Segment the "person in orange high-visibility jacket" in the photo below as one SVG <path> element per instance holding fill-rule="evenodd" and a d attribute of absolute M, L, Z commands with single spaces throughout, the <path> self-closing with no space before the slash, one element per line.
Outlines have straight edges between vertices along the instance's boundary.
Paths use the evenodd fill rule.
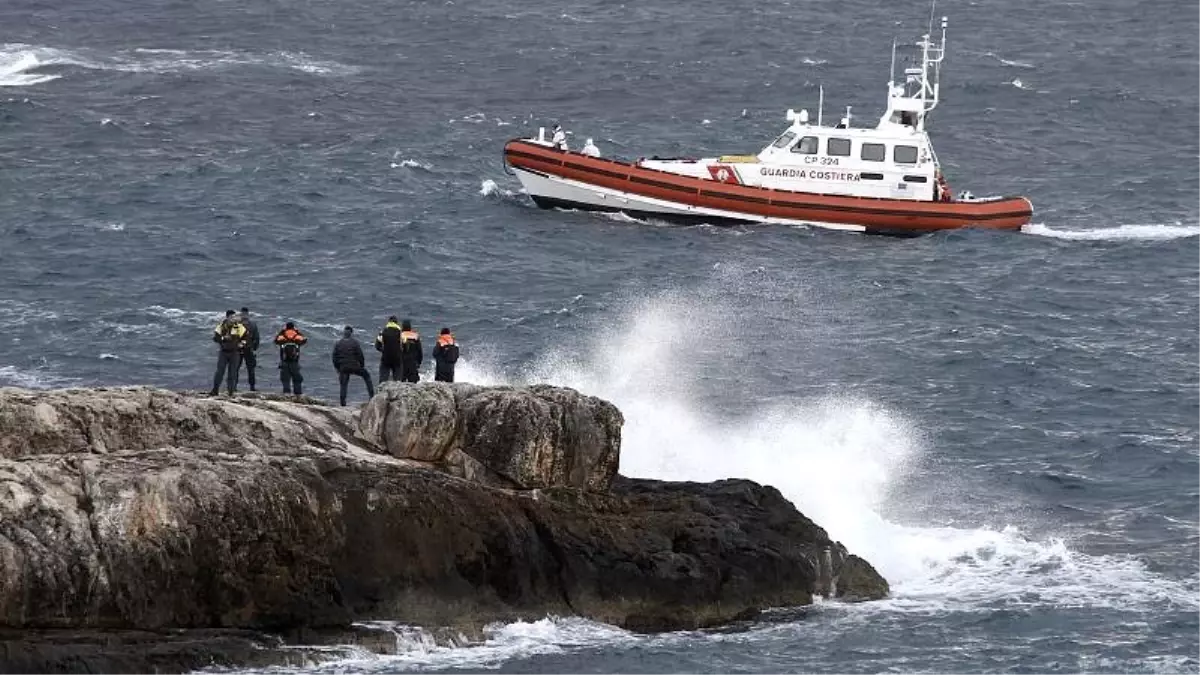
<path fill-rule="evenodd" d="M 401 381 L 414 383 L 419 381 L 419 368 L 423 359 L 423 352 L 419 334 L 412 329 L 411 321 L 406 319 L 402 322 L 400 338 L 401 352 Z"/>
<path fill-rule="evenodd" d="M 436 345 L 432 352 L 435 363 L 435 381 L 448 382 L 454 382 L 455 365 L 459 357 L 459 348 L 449 328 L 442 328 Z"/>
<path fill-rule="evenodd" d="M 281 331 L 276 335 L 274 342 L 279 348 L 280 364 L 279 362 L 280 377 L 284 394 L 302 395 L 302 385 L 303 379 L 300 368 L 300 355 L 301 347 L 306 344 L 308 339 L 296 328 L 294 323 L 289 321 Z"/>

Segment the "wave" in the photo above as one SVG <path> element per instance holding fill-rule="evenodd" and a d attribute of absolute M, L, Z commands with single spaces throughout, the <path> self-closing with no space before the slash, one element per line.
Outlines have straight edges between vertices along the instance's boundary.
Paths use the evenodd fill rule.
<path fill-rule="evenodd" d="M 51 81 L 57 79 L 62 76 L 56 74 L 40 73 L 31 72 L 45 65 L 35 53 L 22 51 L 10 52 L 0 49 L 0 86 L 29 86 Z"/>
<path fill-rule="evenodd" d="M 68 66 L 94 70 L 157 74 L 236 67 L 259 66 L 290 69 L 312 74 L 327 76 L 349 75 L 358 72 L 359 68 L 331 61 L 319 60 L 301 52 L 280 51 L 263 53 L 211 50 L 187 50 L 139 48 L 108 53 L 84 49 L 72 50 L 16 43 L 0 45 L 0 86 L 28 86 L 61 78 L 62 74 L 42 72 L 47 68 Z"/>
<path fill-rule="evenodd" d="M 325 647 L 329 660 L 307 664 L 301 668 L 285 667 L 270 667 L 258 670 L 238 670 L 245 673 L 335 673 L 354 672 L 375 673 L 420 671 L 432 669 L 461 669 L 471 671 L 496 668 L 510 660 L 541 655 L 569 653 L 574 650 L 600 646 L 629 644 L 645 639 L 618 628 L 579 618 L 548 617 L 538 621 L 488 625 L 484 627 L 482 640 L 472 643 L 463 639 L 447 644 L 422 628 L 397 623 L 377 621 L 357 625 L 392 632 L 396 638 L 395 653 L 385 655 L 372 653 L 351 646 Z M 322 648 L 299 647 L 301 649 L 315 651 Z"/>
<path fill-rule="evenodd" d="M 801 510 L 849 548 L 872 561 L 893 585 L 893 598 L 881 606 L 901 610 L 942 611 L 994 606 L 1160 607 L 1166 605 L 1197 607 L 1195 581 L 1179 582 L 1156 575 L 1135 557 L 1095 556 L 1073 550 L 1059 537 L 1025 535 L 1021 523 L 998 515 L 985 527 L 960 528 L 895 522 L 887 516 L 898 505 L 889 501 L 891 489 L 907 479 L 929 480 L 913 473 L 932 442 L 919 424 L 901 411 L 857 395 L 836 392 L 819 398 L 775 401 L 740 419 L 709 411 L 696 402 L 714 392 L 694 351 L 694 336 L 739 328 L 713 326 L 713 316 L 732 316 L 736 310 L 711 299 L 668 294 L 638 303 L 623 316 L 600 323 L 581 357 L 553 353 L 507 378 L 510 383 L 545 382 L 571 387 L 612 401 L 625 413 L 620 470 L 627 475 L 659 479 L 708 481 L 728 477 L 746 478 L 777 487 Z M 926 496 L 951 489 L 939 479 L 925 489 Z M 751 336 L 738 335 L 733 342 L 749 340 Z"/>
<path fill-rule="evenodd" d="M 496 198 L 503 200 L 515 200 L 519 195 L 519 193 L 509 189 L 500 187 L 493 179 L 485 179 L 481 181 L 479 192 L 480 196 Z"/>
<path fill-rule="evenodd" d="M 1200 225 L 1185 225 L 1177 221 L 1175 224 L 1141 224 L 1123 225 L 1107 228 L 1080 230 L 1056 229 L 1040 223 L 1035 223 L 1024 226 L 1022 232 L 1034 235 L 1069 240 L 1101 241 L 1110 240 L 1168 240 L 1200 236 Z"/>

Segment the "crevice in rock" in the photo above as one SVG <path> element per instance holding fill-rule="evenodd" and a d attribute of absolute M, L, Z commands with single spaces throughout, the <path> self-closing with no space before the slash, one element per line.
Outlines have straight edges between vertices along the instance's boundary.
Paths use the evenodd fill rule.
<path fill-rule="evenodd" d="M 103 543 L 95 512 L 95 504 L 92 497 L 92 492 L 85 463 L 85 459 L 81 457 L 74 460 L 73 465 L 79 474 L 81 495 L 77 503 L 80 510 L 85 514 L 90 535 L 92 539 L 99 568 L 96 578 L 92 579 L 88 589 L 89 595 L 88 601 L 90 606 L 92 598 L 90 597 L 96 583 L 111 580 L 111 569 L 106 548 Z"/>
<path fill-rule="evenodd" d="M 522 504 L 522 509 L 533 526 L 538 540 L 549 552 L 557 568 L 558 585 L 561 598 L 565 606 L 574 614 L 579 615 L 580 613 L 574 606 L 569 596 L 567 574 L 568 566 L 566 556 L 550 531 L 541 521 L 539 516 L 529 504 Z"/>

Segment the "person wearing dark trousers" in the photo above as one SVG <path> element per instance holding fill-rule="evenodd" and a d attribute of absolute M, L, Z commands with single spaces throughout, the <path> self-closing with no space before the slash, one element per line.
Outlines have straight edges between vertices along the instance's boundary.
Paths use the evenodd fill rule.
<path fill-rule="evenodd" d="M 419 381 L 419 368 L 423 359 L 422 349 L 419 334 L 412 329 L 411 321 L 405 319 L 402 324 L 400 337 L 401 345 L 401 381 L 415 383 Z"/>
<path fill-rule="evenodd" d="M 401 367 L 402 357 L 401 339 L 402 329 L 396 316 L 391 316 L 385 326 L 375 339 L 375 349 L 380 352 L 379 380 L 381 384 L 390 380 L 400 381 L 402 376 Z"/>
<path fill-rule="evenodd" d="M 211 340 L 219 346 L 217 369 L 214 376 L 210 395 L 217 396 L 223 377 L 226 381 L 227 391 L 230 396 L 235 394 L 240 364 L 240 356 L 245 344 L 246 336 L 246 329 L 237 319 L 233 310 L 228 310 L 224 319 L 214 330 Z"/>
<path fill-rule="evenodd" d="M 242 359 L 246 369 L 250 391 L 256 391 L 256 368 L 257 362 L 256 353 L 260 346 L 260 336 L 258 326 L 250 317 L 250 312 L 247 307 L 242 307 L 239 320 L 246 330 L 245 346 L 242 350 Z"/>
<path fill-rule="evenodd" d="M 353 374 L 362 377 L 366 385 L 369 397 L 374 397 L 374 388 L 369 373 L 365 368 L 365 358 L 360 343 L 352 337 L 353 331 L 352 327 L 346 326 L 343 333 L 343 338 L 335 344 L 332 354 L 333 364 L 339 375 L 340 399 L 341 406 L 345 406 L 349 379 Z"/>
<path fill-rule="evenodd" d="M 459 357 L 459 348 L 449 328 L 443 327 L 440 332 L 437 343 L 432 352 L 435 363 L 435 381 L 446 382 L 454 382 L 455 365 Z"/>
<path fill-rule="evenodd" d="M 303 379 L 300 367 L 300 355 L 301 347 L 307 343 L 307 338 L 296 328 L 294 323 L 289 321 L 281 331 L 276 335 L 274 342 L 279 348 L 279 364 L 280 376 L 284 394 L 294 394 L 301 397 Z"/>

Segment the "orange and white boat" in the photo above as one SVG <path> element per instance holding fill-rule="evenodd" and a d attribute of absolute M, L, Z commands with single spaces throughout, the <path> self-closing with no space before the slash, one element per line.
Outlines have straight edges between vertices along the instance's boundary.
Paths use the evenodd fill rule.
<path fill-rule="evenodd" d="M 506 144 L 503 158 L 539 207 L 621 212 L 634 216 L 691 222 L 801 224 L 871 233 L 912 234 L 967 227 L 1018 230 L 1032 218 L 1032 205 L 1026 197 L 974 197 L 967 191 L 955 198 L 944 178 L 926 130 L 929 114 L 939 105 L 940 69 L 945 55 L 946 18 L 942 17 L 940 45 L 926 34 L 916 44 L 909 65 L 903 68 L 904 82 L 895 82 L 897 46 L 893 44 L 892 77 L 888 84 L 887 109 L 874 128 L 853 127 L 850 107 L 837 126 L 823 126 L 823 90 L 815 124 L 806 110 L 787 110 L 788 129 L 756 154 L 694 159 L 654 158 L 628 162 L 603 158 L 590 140 L 581 152 L 568 149 L 565 134 L 557 128 L 549 140 L 543 127 L 535 138 L 515 139 Z"/>

